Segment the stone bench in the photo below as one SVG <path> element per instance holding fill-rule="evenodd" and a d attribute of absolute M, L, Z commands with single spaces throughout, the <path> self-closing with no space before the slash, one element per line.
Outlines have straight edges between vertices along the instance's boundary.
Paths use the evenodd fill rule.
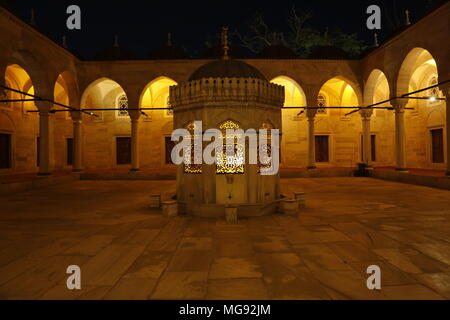
<path fill-rule="evenodd" d="M 164 216 L 168 218 L 174 217 L 178 215 L 178 209 L 177 202 L 175 201 L 165 201 L 161 202 L 163 216 Z"/>
<path fill-rule="evenodd" d="M 236 206 L 228 206 L 226 207 L 225 208 L 225 219 L 227 223 L 233 224 L 237 223 L 238 219 L 238 207 Z"/>
<path fill-rule="evenodd" d="M 161 204 L 161 195 L 159 194 L 153 194 L 151 195 L 150 196 L 150 202 L 149 207 L 152 208 L 160 208 Z"/>

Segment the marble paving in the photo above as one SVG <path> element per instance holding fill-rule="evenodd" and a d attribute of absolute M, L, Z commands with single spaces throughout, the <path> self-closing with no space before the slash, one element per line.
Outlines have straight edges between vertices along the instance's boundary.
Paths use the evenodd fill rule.
<path fill-rule="evenodd" d="M 282 193 L 289 195 L 296 191 L 306 191 L 307 207 L 296 217 L 280 215 L 239 220 L 239 224 L 231 225 L 221 221 L 186 217 L 165 218 L 156 210 L 148 208 L 149 195 L 160 191 L 165 199 L 174 194 L 174 181 L 81 181 L 0 197 L 0 299 L 450 299 L 450 191 L 365 178 L 282 179 Z M 71 291 L 66 288 L 66 268 L 70 265 L 80 265 L 82 289 Z M 366 286 L 366 268 L 371 265 L 381 266 L 382 289 L 371 291 Z"/>

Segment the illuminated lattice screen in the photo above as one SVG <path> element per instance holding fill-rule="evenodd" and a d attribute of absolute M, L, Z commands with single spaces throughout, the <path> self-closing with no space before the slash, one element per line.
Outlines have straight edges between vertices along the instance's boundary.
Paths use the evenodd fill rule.
<path fill-rule="evenodd" d="M 234 144 L 234 152 L 227 153 L 227 149 L 226 145 L 223 146 L 223 150 L 222 154 L 217 153 L 216 160 L 216 174 L 244 174 L 244 161 L 245 157 L 244 152 L 244 147 L 239 144 Z"/>

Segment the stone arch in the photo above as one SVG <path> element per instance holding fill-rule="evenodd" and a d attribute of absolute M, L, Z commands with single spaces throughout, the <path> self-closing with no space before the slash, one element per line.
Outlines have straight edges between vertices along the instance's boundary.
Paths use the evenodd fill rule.
<path fill-rule="evenodd" d="M 359 84 L 351 80 L 346 77 L 338 75 L 324 82 L 320 87 L 319 91 L 326 91 L 325 88 L 334 82 L 340 82 L 339 89 L 335 88 L 334 93 L 335 97 L 337 95 L 341 101 L 339 106 L 345 106 L 343 105 L 351 102 L 349 101 L 342 101 L 344 97 L 348 93 L 349 87 L 353 91 L 355 100 L 354 98 L 351 105 L 360 106 L 363 101 L 361 90 Z M 330 96 L 334 95 L 327 92 L 328 95 Z M 334 103 L 329 103 L 332 105 Z"/>
<path fill-rule="evenodd" d="M 175 80 L 166 76 L 159 76 L 148 83 L 141 91 L 139 102 L 140 107 L 164 107 L 167 105 L 167 101 L 164 101 L 166 105 L 161 106 L 155 105 L 162 99 L 157 99 L 164 95 L 169 95 L 169 87 L 178 84 Z"/>
<path fill-rule="evenodd" d="M 272 79 L 270 82 L 273 83 L 284 86 L 285 88 L 285 102 L 284 106 L 306 106 L 308 102 L 304 91 L 302 87 L 293 79 L 289 77 L 284 75 L 280 75 Z"/>
<path fill-rule="evenodd" d="M 65 71 L 60 73 L 55 81 L 54 90 L 54 101 L 74 107 L 79 108 L 80 101 L 78 85 L 76 80 L 73 75 L 71 71 Z M 66 100 L 65 103 L 58 100 Z"/>
<path fill-rule="evenodd" d="M 409 52 L 404 59 L 400 67 L 397 78 L 396 87 L 396 94 L 399 96 L 409 92 L 410 86 L 410 82 L 413 75 L 417 68 L 429 61 L 434 61 L 434 65 L 436 66 L 436 73 L 438 69 L 436 63 L 436 61 L 433 56 L 429 51 L 425 49 L 420 47 L 416 47 L 409 51 Z"/>
<path fill-rule="evenodd" d="M 390 93 L 390 89 L 388 80 L 384 72 L 379 69 L 374 69 L 370 74 L 365 84 L 364 91 L 364 104 L 365 106 L 369 105 L 389 99 L 391 95 Z"/>
<path fill-rule="evenodd" d="M 36 53 L 32 53 L 26 50 L 17 50 L 7 59 L 6 64 L 7 67 L 11 65 L 18 65 L 22 67 L 28 73 L 30 78 L 32 79 L 35 93 L 37 96 L 41 96 L 45 98 L 52 98 L 52 84 L 48 77 L 48 73 L 43 67 L 45 61 L 39 57 Z"/>
<path fill-rule="evenodd" d="M 26 70 L 20 65 L 16 64 L 12 64 L 7 66 L 4 77 L 5 85 L 17 90 L 33 95 L 35 94 L 35 89 L 34 84 L 30 76 Z M 31 101 L 26 101 L 22 102 L 13 102 L 4 105 L 5 107 L 20 108 L 23 113 L 29 110 L 36 110 L 36 106 L 35 102 Z M 32 99 L 32 98 L 22 94 L 5 89 L 5 93 L 8 98 L 15 99 Z"/>
<path fill-rule="evenodd" d="M 82 95 L 80 104 L 81 108 L 97 109 L 98 108 L 116 108 L 117 96 L 121 95 L 126 93 L 120 84 L 113 80 L 112 79 L 103 77 L 92 82 L 84 91 Z M 99 115 L 103 115 L 102 111 Z"/>

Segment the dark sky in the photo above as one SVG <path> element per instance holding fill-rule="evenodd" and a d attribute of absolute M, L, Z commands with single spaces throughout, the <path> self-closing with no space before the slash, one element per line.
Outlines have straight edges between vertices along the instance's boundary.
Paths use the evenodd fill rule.
<path fill-rule="evenodd" d="M 224 0 L 196 1 L 151 0 L 139 1 L 134 0 L 120 1 L 79 1 L 75 0 L 43 1 L 15 1 L 6 1 L 16 14 L 24 20 L 29 21 L 31 8 L 35 9 L 38 28 L 60 43 L 63 35 L 67 35 L 69 47 L 85 58 L 92 58 L 99 49 L 112 46 L 114 34 L 119 34 L 120 45 L 128 48 L 138 57 L 145 57 L 152 48 L 162 46 L 165 42 L 167 32 L 171 32 L 174 45 L 186 47 L 192 56 L 199 56 L 204 50 L 207 37 L 220 32 L 222 25 L 229 25 L 231 30 L 245 31 L 247 22 L 257 12 L 261 12 L 273 31 L 283 32 L 287 27 L 286 17 L 294 3 L 299 11 L 305 10 L 312 13 L 312 17 L 307 24 L 320 30 L 337 27 L 348 33 L 356 33 L 369 43 L 373 42 L 373 33 L 366 28 L 366 8 L 371 4 L 379 4 L 382 8 L 382 35 L 392 32 L 388 17 L 395 11 L 403 20 L 404 11 L 407 7 L 411 12 L 411 20 L 414 22 L 438 0 L 420 0 L 414 1 L 392 0 L 358 0 L 322 1 L 318 0 L 304 1 L 283 0 L 269 1 Z M 82 13 L 82 31 L 71 31 L 66 29 L 66 8 L 72 4 L 80 5 Z"/>

